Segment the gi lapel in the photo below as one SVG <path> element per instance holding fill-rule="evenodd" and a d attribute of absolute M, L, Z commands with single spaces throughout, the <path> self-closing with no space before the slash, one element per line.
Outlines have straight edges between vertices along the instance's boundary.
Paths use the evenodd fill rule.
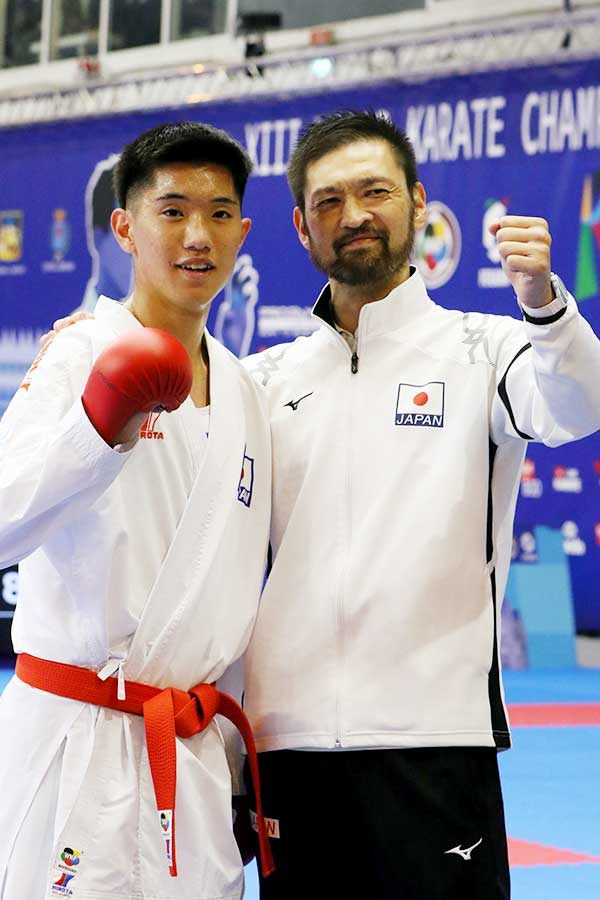
<path fill-rule="evenodd" d="M 123 669 L 125 677 L 140 680 L 148 679 L 157 686 L 163 686 L 161 679 L 166 666 L 173 666 L 171 639 L 181 625 L 190 604 L 200 604 L 203 583 L 209 573 L 212 561 L 224 533 L 233 503 L 237 503 L 237 492 L 243 463 L 246 434 L 245 414 L 236 363 L 219 343 L 207 334 L 210 363 L 210 428 L 207 448 L 176 533 L 150 594 Z"/>

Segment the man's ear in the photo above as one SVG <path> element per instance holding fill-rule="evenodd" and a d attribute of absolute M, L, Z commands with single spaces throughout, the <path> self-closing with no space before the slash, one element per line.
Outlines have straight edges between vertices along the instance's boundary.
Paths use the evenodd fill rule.
<path fill-rule="evenodd" d="M 423 228 L 426 222 L 427 216 L 425 188 L 421 182 L 417 181 L 412 190 L 414 206 L 414 224 L 416 229 L 419 230 Z"/>
<path fill-rule="evenodd" d="M 309 249 L 310 243 L 310 239 L 306 227 L 303 214 L 299 207 L 295 207 L 293 213 L 293 222 L 300 241 L 305 249 Z"/>
<path fill-rule="evenodd" d="M 121 208 L 117 208 L 112 212 L 110 221 L 112 229 L 116 239 L 121 249 L 130 254 L 134 254 L 135 246 L 131 225 L 130 215 L 128 211 Z"/>

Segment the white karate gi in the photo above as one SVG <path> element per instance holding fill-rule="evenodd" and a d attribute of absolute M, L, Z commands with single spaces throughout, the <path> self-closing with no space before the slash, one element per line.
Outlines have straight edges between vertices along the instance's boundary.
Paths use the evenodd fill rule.
<path fill-rule="evenodd" d="M 197 410 L 189 397 L 176 413 L 162 414 L 133 446 L 121 453 L 105 444 L 88 420 L 79 400 L 95 357 L 120 334 L 142 325 L 121 305 L 101 297 L 92 320 L 79 323 L 58 336 L 17 393 L 0 424 L 0 566 L 20 561 L 21 590 L 13 631 L 15 651 L 98 670 L 110 659 L 126 679 L 187 690 L 199 682 L 214 682 L 245 649 L 255 619 L 265 564 L 270 506 L 270 436 L 262 401 L 251 378 L 229 352 L 208 335 L 211 401 L 209 438 L 202 434 Z M 4 900 L 39 900 L 69 895 L 79 900 L 217 900 L 241 897 L 244 872 L 231 829 L 230 777 L 220 731 L 214 720 L 204 733 L 177 742 L 177 878 L 169 875 L 148 760 L 142 718 L 59 697 L 30 687 L 14 677 L 0 700 L 0 897 Z"/>

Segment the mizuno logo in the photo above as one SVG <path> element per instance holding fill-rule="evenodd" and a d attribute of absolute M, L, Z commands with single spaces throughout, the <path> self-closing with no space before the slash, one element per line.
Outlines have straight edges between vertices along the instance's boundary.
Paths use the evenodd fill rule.
<path fill-rule="evenodd" d="M 288 406 L 294 411 L 296 411 L 300 403 L 305 399 L 313 394 L 315 392 L 311 392 L 301 397 L 295 401 L 291 401 L 283 405 Z"/>
<path fill-rule="evenodd" d="M 473 850 L 477 848 L 482 842 L 484 838 L 480 838 L 479 841 L 470 847 L 463 850 L 460 845 L 447 851 L 446 850 L 444 855 L 451 854 L 455 854 L 460 856 L 466 861 L 470 861 Z"/>

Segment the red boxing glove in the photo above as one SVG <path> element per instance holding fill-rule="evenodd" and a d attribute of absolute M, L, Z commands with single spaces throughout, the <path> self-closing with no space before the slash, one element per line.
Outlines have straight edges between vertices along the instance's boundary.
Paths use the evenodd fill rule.
<path fill-rule="evenodd" d="M 92 424 L 107 444 L 114 447 L 118 435 L 135 414 L 161 408 L 169 412 L 178 408 L 190 393 L 193 379 L 192 364 L 188 353 L 179 341 L 169 333 L 153 328 L 145 327 L 130 331 L 118 338 L 98 356 L 87 381 L 82 397 L 82 404 Z"/>

